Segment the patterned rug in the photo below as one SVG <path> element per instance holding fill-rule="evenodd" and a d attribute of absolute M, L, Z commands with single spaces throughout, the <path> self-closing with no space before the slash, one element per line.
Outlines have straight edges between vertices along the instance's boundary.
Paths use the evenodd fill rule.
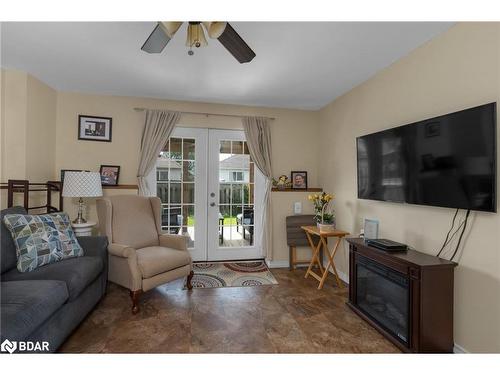
<path fill-rule="evenodd" d="M 237 287 L 254 286 L 278 284 L 278 283 L 268 268 L 264 261 L 243 261 L 239 262 L 225 262 L 203 263 L 193 263 L 194 276 L 192 280 L 193 288 L 208 288 L 231 287 Z"/>

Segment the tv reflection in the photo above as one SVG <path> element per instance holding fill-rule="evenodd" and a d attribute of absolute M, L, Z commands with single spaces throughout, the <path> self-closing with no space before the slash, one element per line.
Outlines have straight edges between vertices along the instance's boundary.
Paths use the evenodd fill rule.
<path fill-rule="evenodd" d="M 358 182 L 359 196 L 368 197 L 370 199 L 383 200 L 397 202 L 404 202 L 406 198 L 406 185 L 407 167 L 404 155 L 404 150 L 403 137 L 394 132 L 386 132 L 380 137 L 372 137 L 358 138 Z"/>

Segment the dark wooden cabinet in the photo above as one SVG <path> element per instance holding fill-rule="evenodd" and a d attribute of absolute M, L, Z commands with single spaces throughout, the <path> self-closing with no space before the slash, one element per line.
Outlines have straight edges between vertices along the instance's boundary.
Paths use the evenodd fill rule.
<path fill-rule="evenodd" d="M 458 264 L 413 250 L 397 252 L 388 252 L 365 245 L 364 240 L 360 238 L 348 238 L 350 252 L 349 259 L 349 298 L 348 305 L 359 315 L 405 352 L 422 353 L 445 353 L 452 352 L 454 344 L 453 335 L 453 323 L 454 267 Z M 358 277 L 358 268 L 364 263 L 386 270 L 397 277 L 407 289 L 407 305 L 404 306 L 407 331 L 403 341 L 381 321 L 377 319 L 358 303 L 361 298 L 358 294 L 361 289 L 361 281 L 365 284 L 367 279 Z M 380 290 L 379 295 L 383 297 L 385 292 Z"/>

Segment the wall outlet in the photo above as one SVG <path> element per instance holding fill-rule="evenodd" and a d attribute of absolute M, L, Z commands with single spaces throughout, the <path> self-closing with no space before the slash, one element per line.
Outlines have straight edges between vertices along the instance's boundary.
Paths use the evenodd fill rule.
<path fill-rule="evenodd" d="M 302 212 L 302 202 L 295 202 L 294 205 L 294 214 L 301 214 Z"/>

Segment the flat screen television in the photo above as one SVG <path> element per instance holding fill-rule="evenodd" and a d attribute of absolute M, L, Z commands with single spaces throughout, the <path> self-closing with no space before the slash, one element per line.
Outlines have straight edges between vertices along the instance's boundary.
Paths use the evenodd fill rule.
<path fill-rule="evenodd" d="M 496 103 L 490 103 L 476 107 L 421 121 L 363 136 L 357 138 L 357 158 L 358 198 L 482 211 L 496 212 Z"/>

